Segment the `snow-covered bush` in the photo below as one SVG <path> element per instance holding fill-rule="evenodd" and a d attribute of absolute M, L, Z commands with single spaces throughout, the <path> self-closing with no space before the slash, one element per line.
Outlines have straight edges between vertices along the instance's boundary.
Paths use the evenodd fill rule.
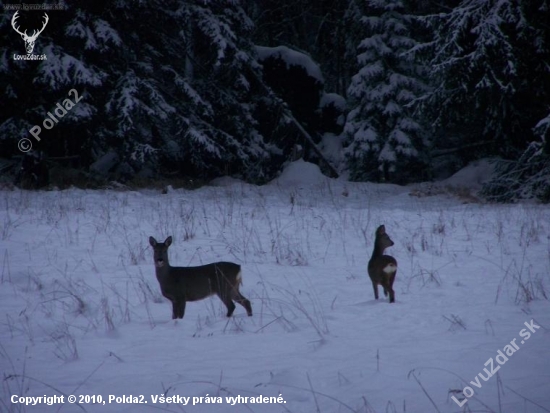
<path fill-rule="evenodd" d="M 522 199 L 537 199 L 545 203 L 550 203 L 550 144 L 548 139 L 550 131 L 550 114 L 540 121 L 535 128 L 535 132 L 540 138 L 540 140 L 532 142 L 517 161 L 502 161 L 497 164 L 496 176 L 483 187 L 483 194 L 490 200 L 500 202 L 513 202 Z"/>

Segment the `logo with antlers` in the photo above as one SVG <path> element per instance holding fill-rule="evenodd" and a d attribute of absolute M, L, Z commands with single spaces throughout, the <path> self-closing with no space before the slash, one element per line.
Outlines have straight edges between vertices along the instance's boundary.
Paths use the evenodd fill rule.
<path fill-rule="evenodd" d="M 26 29 L 23 33 L 19 30 L 19 26 L 16 26 L 16 20 L 19 16 L 18 15 L 18 11 L 16 11 L 12 18 L 11 23 L 14 30 L 19 34 L 20 34 L 24 41 L 27 54 L 31 54 L 33 51 L 37 37 L 40 35 L 45 28 L 49 20 L 48 14 L 44 13 L 44 20 L 42 28 L 39 30 L 34 30 L 32 35 L 26 35 Z"/>

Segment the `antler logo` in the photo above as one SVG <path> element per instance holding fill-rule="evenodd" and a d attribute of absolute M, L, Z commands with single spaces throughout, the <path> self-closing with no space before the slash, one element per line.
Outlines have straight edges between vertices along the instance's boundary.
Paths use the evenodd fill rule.
<path fill-rule="evenodd" d="M 19 16 L 18 15 L 18 11 L 16 11 L 12 18 L 11 23 L 13 28 L 17 33 L 21 35 L 25 43 L 25 47 L 28 54 L 32 53 L 34 48 L 36 39 L 42 32 L 46 26 L 49 20 L 48 14 L 44 13 L 44 17 L 45 19 L 42 28 L 39 30 L 34 30 L 32 35 L 30 36 L 26 34 L 26 29 L 23 33 L 19 30 L 19 26 L 16 27 L 16 20 Z"/>

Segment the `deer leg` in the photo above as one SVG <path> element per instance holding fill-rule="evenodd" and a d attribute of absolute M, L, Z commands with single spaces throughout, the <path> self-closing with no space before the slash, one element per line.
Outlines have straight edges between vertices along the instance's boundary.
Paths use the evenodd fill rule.
<path fill-rule="evenodd" d="M 227 317 L 231 317 L 236 307 L 232 300 L 231 299 L 227 299 L 227 303 L 226 301 L 225 304 L 228 310 L 227 315 Z"/>
<path fill-rule="evenodd" d="M 390 291 L 392 285 L 391 276 L 385 275 L 384 274 L 381 278 L 381 284 L 383 288 L 384 296 L 387 297 L 388 295 L 388 291 Z"/>
<path fill-rule="evenodd" d="M 177 303 L 176 301 L 172 301 L 172 319 L 176 319 L 177 317 Z"/>
<path fill-rule="evenodd" d="M 389 301 L 390 303 L 394 303 L 395 301 L 394 291 L 390 286 L 389 293 Z"/>
<path fill-rule="evenodd" d="M 185 311 L 186 303 L 186 301 L 184 300 L 180 301 L 179 300 L 178 311 L 178 318 L 183 319 Z"/>
<path fill-rule="evenodd" d="M 243 296 L 238 290 L 236 293 L 234 293 L 233 299 L 239 304 L 245 308 L 248 316 L 252 316 L 252 310 L 250 301 Z"/>
<path fill-rule="evenodd" d="M 180 318 L 181 320 L 184 316 L 186 303 L 185 300 L 174 300 L 173 302 L 172 300 L 173 308 L 173 313 L 172 318 L 175 319 Z"/>
<path fill-rule="evenodd" d="M 376 300 L 380 299 L 379 298 L 378 290 L 378 286 L 377 282 L 376 282 L 373 280 L 371 280 L 373 285 L 374 295 Z"/>
<path fill-rule="evenodd" d="M 395 297 L 393 287 L 393 285 L 395 277 L 395 271 L 389 278 L 389 284 L 388 282 L 389 287 L 390 299 L 389 297 L 390 303 L 396 302 L 395 301 Z"/>
<path fill-rule="evenodd" d="M 226 315 L 227 317 L 231 317 L 236 307 L 229 295 L 218 293 L 218 296 L 222 301 L 227 308 L 227 310 L 228 310 Z"/>
<path fill-rule="evenodd" d="M 382 280 L 384 281 L 383 282 L 382 285 L 384 290 L 384 294 L 387 298 L 389 291 L 390 303 L 393 302 L 394 302 L 394 292 L 392 288 L 390 279 L 386 278 Z"/>

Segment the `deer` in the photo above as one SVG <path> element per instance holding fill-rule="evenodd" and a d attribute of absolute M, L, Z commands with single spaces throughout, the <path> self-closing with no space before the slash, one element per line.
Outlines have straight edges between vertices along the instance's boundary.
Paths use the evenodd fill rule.
<path fill-rule="evenodd" d="M 163 242 L 158 242 L 151 235 L 149 242 L 153 249 L 156 277 L 160 285 L 162 295 L 172 302 L 172 319 L 183 319 L 187 302 L 199 301 L 215 294 L 219 297 L 227 308 L 227 317 L 231 317 L 236 307 L 233 300 L 245 308 L 248 316 L 252 316 L 251 302 L 240 293 L 238 286 L 242 285 L 241 266 L 231 262 L 217 262 L 201 266 L 183 267 L 172 267 L 169 262 L 168 249 L 172 243 L 172 235 Z"/>
<path fill-rule="evenodd" d="M 397 262 L 394 257 L 384 254 L 385 249 L 394 245 L 394 243 L 387 234 L 384 225 L 380 225 L 375 232 L 375 240 L 373 252 L 368 264 L 368 273 L 373 285 L 375 299 L 378 300 L 379 296 L 378 291 L 378 285 L 383 286 L 384 295 L 387 296 L 389 292 L 389 303 L 395 303 L 395 296 L 393 288 L 392 289 L 397 269 Z"/>
<path fill-rule="evenodd" d="M 18 17 L 18 11 L 16 11 L 13 16 L 11 22 L 13 29 L 19 34 L 20 34 L 24 41 L 27 54 L 31 54 L 34 48 L 36 40 L 45 28 L 49 20 L 48 14 L 44 13 L 44 20 L 42 28 L 39 30 L 34 30 L 31 36 L 27 35 L 27 31 L 21 32 L 18 25 L 16 28 L 16 21 Z"/>

